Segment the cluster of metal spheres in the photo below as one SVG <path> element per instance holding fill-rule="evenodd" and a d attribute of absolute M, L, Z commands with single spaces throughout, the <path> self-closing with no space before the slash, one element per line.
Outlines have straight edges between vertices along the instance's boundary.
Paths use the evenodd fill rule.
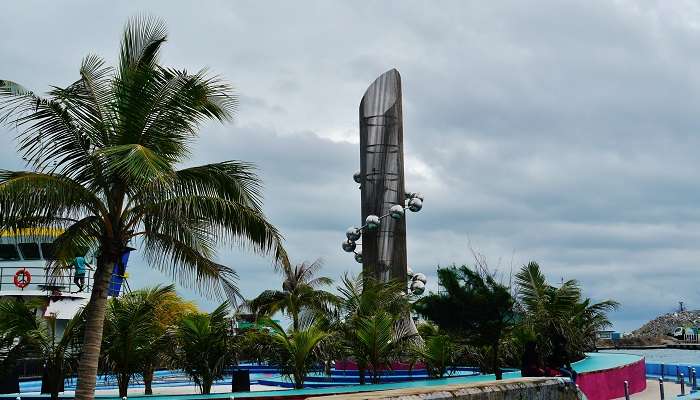
<path fill-rule="evenodd" d="M 421 273 L 414 273 L 409 267 L 407 273 L 409 280 L 409 289 L 413 295 L 422 295 L 425 291 L 425 287 L 427 283 L 427 278 L 425 274 Z"/>
<path fill-rule="evenodd" d="M 404 205 L 397 204 L 390 207 L 388 214 L 382 216 L 372 215 L 368 215 L 365 220 L 365 224 L 361 227 L 351 227 L 346 230 L 346 239 L 342 243 L 342 249 L 349 253 L 354 253 L 355 260 L 359 263 L 363 262 L 361 249 L 358 249 L 358 241 L 361 237 L 364 230 L 376 230 L 381 226 L 382 220 L 388 217 L 399 220 L 405 216 L 405 208 L 413 212 L 417 212 L 422 209 L 423 197 L 421 193 L 406 192 Z M 355 182 L 359 180 L 359 172 L 354 175 Z"/>

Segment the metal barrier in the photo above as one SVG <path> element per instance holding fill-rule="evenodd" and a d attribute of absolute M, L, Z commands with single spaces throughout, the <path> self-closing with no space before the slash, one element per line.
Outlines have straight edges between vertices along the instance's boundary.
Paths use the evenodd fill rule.
<path fill-rule="evenodd" d="M 16 265 L 0 265 L 0 292 L 16 292 L 20 293 L 30 290 L 39 290 L 48 291 L 57 290 L 63 292 L 67 292 L 74 293 L 79 291 L 79 287 L 74 281 L 75 276 L 73 268 L 63 270 L 49 271 L 49 269 L 43 266 L 27 266 L 22 263 L 16 263 Z M 26 271 L 31 275 L 30 281 L 26 287 L 18 287 L 14 281 L 16 273 L 23 270 Z M 85 280 L 83 291 L 88 293 L 91 291 L 93 279 L 91 269 L 86 269 Z"/>

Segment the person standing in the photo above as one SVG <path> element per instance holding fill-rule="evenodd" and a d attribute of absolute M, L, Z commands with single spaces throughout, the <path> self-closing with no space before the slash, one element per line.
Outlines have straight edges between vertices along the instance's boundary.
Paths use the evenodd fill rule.
<path fill-rule="evenodd" d="M 86 262 L 84 256 L 78 256 L 73 260 L 74 271 L 75 269 L 74 276 L 74 283 L 78 286 L 79 290 L 75 293 L 84 291 L 85 283 L 85 279 L 86 269 L 94 270 L 92 266 Z"/>

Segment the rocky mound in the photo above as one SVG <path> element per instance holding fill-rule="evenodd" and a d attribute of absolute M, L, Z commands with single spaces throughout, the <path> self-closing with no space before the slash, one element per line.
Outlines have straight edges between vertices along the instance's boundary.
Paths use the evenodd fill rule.
<path fill-rule="evenodd" d="M 689 311 L 675 312 L 662 315 L 648 322 L 641 327 L 630 333 L 634 336 L 641 337 L 657 337 L 666 335 L 672 332 L 675 327 L 690 327 L 700 325 L 700 310 L 696 310 L 694 311 Z"/>

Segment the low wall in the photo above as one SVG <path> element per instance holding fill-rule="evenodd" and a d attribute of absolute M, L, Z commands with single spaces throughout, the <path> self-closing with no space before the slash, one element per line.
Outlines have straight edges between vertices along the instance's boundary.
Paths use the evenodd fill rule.
<path fill-rule="evenodd" d="M 630 394 L 638 393 L 646 390 L 646 372 L 645 361 L 642 357 L 640 360 L 620 366 L 612 368 L 579 373 L 576 382 L 579 387 L 589 400 L 606 400 L 617 398 L 624 397 L 624 381 L 628 381 Z"/>
<path fill-rule="evenodd" d="M 650 363 L 646 363 L 646 372 L 647 376 L 657 378 L 662 376 L 666 379 L 676 379 L 682 373 L 685 379 L 688 383 L 692 373 L 692 368 L 696 369 L 696 373 L 700 372 L 700 365 L 690 364 L 672 364 Z"/>
<path fill-rule="evenodd" d="M 429 399 L 434 400 L 516 400 L 527 399 L 550 400 L 580 400 L 584 398 L 575 385 L 566 379 L 554 378 L 519 378 L 492 382 L 483 382 L 467 384 L 459 384 L 430 387 L 391 390 L 307 398 L 321 400 L 358 400 L 362 399 L 411 400 Z"/>

